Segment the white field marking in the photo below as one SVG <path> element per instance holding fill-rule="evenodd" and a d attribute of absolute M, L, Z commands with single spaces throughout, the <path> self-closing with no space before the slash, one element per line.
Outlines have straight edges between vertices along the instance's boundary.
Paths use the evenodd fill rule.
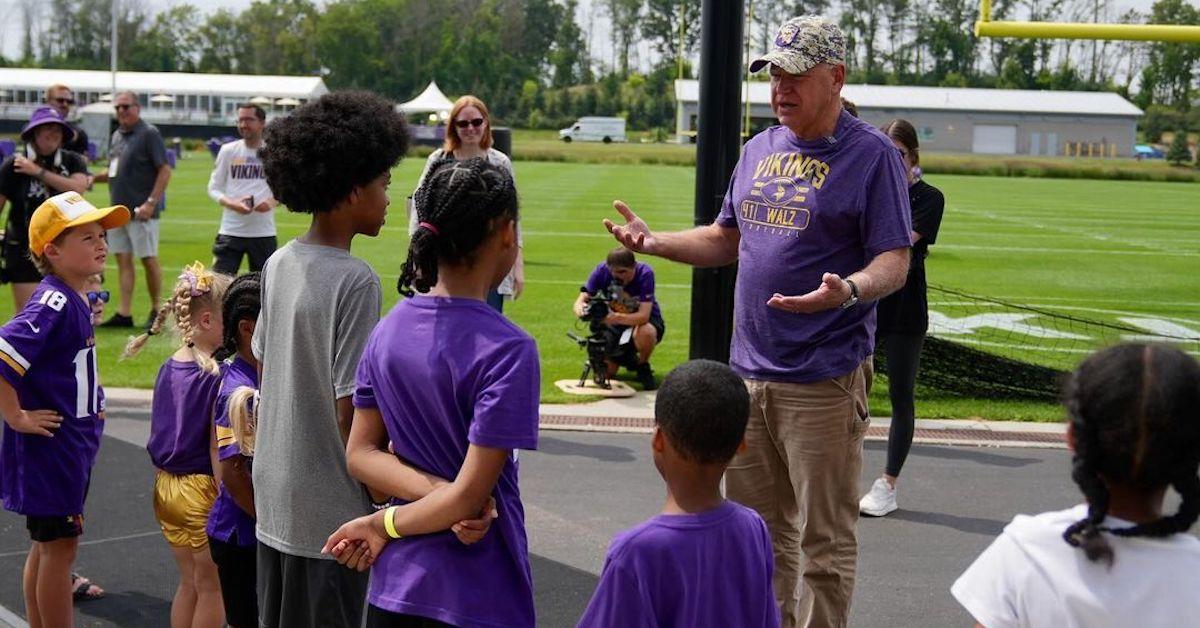
<path fill-rule="evenodd" d="M 29 624 L 21 617 L 12 611 L 1 605 L 0 606 L 0 626 L 8 628 L 29 628 Z"/>
<path fill-rule="evenodd" d="M 1099 347 L 1086 349 L 1080 348 L 1056 347 L 989 341 L 967 338 L 959 336 L 950 336 L 944 338 L 952 342 L 971 345 L 1027 351 L 1035 351 L 1049 353 L 1090 354 L 1096 351 Z M 1194 350 L 1185 350 L 1189 355 L 1200 356 L 1200 351 Z M 937 334 L 930 334 L 939 337 L 943 337 Z"/>
<path fill-rule="evenodd" d="M 1077 334 L 1039 327 L 1025 322 L 1036 317 L 1034 313 L 991 313 L 971 315 L 959 318 L 953 318 L 931 309 L 928 313 L 930 333 L 939 336 L 945 335 L 952 336 L 972 335 L 979 329 L 997 329 L 1038 338 L 1089 340 L 1090 336 Z"/>
<path fill-rule="evenodd" d="M 1185 338 L 1191 340 L 1200 341 L 1200 332 L 1196 331 L 1184 326 L 1154 318 L 1130 317 L 1118 317 L 1119 320 L 1127 324 L 1147 330 L 1154 334 Z M 1142 335 L 1126 334 L 1121 337 L 1128 341 L 1150 341 L 1161 340 L 1155 335 Z"/>
<path fill-rule="evenodd" d="M 1072 306 L 1057 304 L 1043 304 L 1021 303 L 1022 306 L 1049 309 L 1072 310 L 1095 313 L 1143 317 L 1149 314 L 1145 312 L 1135 312 L 1124 310 L 1118 310 L 1088 307 L 1084 306 Z M 971 301 L 932 301 L 927 304 L 931 307 L 936 306 L 979 306 L 981 302 Z M 1174 322 L 1182 324 L 1200 325 L 1200 320 L 1156 314 L 1151 315 L 1161 320 Z M 996 307 L 1003 307 L 1001 304 L 984 304 Z"/>
<path fill-rule="evenodd" d="M 1177 257 L 1200 257 L 1200 251 L 1175 251 L 1164 248 L 1156 250 L 1087 249 L 1081 248 L 1028 247 L 1008 246 L 949 244 L 938 244 L 934 250 L 967 250 L 990 251 L 1021 252 L 1074 255 L 1079 254 L 1112 255 L 1156 256 Z M 1146 246 L 1144 245 L 1137 245 L 1121 242 L 1133 246 Z"/>
<path fill-rule="evenodd" d="M 1074 229 L 1047 223 L 1029 216 L 1008 215 L 986 210 L 960 210 L 990 218 L 996 221 L 1011 224 L 1067 234 L 1077 238 L 1097 240 L 1104 242 L 1115 242 L 1131 246 L 1151 249 L 1166 254 L 1172 254 L 1171 249 L 1154 244 L 1126 240 L 1108 235 L 1100 235 L 1088 230 Z M 1097 219 L 1090 219 L 1088 224 L 1093 225 L 1097 224 Z M 1197 252 L 1194 256 L 1200 256 Z"/>
<path fill-rule="evenodd" d="M 80 541 L 77 546 L 88 546 L 106 543 L 123 541 L 162 535 L 161 530 L 155 530 L 146 532 L 96 539 L 85 541 Z M 6 558 L 27 555 L 29 550 L 23 550 L 0 553 L 0 558 Z M 4 618 L 0 615 L 0 621 Z"/>
<path fill-rule="evenodd" d="M 1031 297 L 1027 295 L 1007 296 L 989 296 L 993 299 L 1016 302 L 1031 307 L 1038 307 L 1040 306 L 1025 303 L 1021 300 L 1032 298 L 1044 301 L 1061 301 L 1071 303 L 1079 302 L 1088 303 L 1129 303 L 1129 298 L 1100 298 L 1078 297 L 1061 297 L 1041 296 Z M 1137 303 L 1141 305 L 1165 305 L 1185 307 L 1200 307 L 1200 302 L 1194 301 L 1150 301 L 1138 299 Z M 1061 307 L 1057 305 L 1043 305 L 1042 307 Z"/>
<path fill-rule="evenodd" d="M 966 237 L 980 239 L 993 239 L 1008 238 L 1025 240 L 1032 239 L 1051 239 L 1061 241 L 1069 237 L 1062 234 L 1012 231 L 1003 231 L 992 228 L 985 232 L 962 228 L 962 224 L 956 224 L 951 228 L 947 228 L 939 233 L 939 238 L 956 237 Z M 1197 243 L 1197 237 L 1185 237 L 1181 238 L 1154 238 L 1154 242 L 1167 243 L 1180 243 L 1193 244 Z M 932 245 L 932 250 L 936 251 L 939 245 Z M 1101 234 L 1101 238 L 1108 237 Z"/>

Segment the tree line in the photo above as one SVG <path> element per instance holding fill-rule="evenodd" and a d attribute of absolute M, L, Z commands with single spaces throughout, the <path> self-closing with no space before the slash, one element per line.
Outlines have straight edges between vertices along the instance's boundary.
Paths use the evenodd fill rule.
<path fill-rule="evenodd" d="M 119 67 L 124 70 L 324 76 L 329 88 L 367 88 L 400 100 L 411 98 L 433 78 L 448 94 L 475 93 L 485 98 L 502 124 L 554 129 L 581 115 L 622 115 L 634 129 L 666 129 L 674 124 L 674 78 L 691 76 L 699 44 L 700 0 L 592 0 L 583 8 L 577 0 L 333 0 L 320 6 L 309 0 L 257 0 L 240 12 L 224 9 L 206 14 L 187 2 L 153 12 L 140 0 L 122 0 L 117 17 Z M 979 0 L 747 0 L 747 36 L 752 54 L 769 47 L 780 24 L 793 15 L 817 12 L 838 20 L 848 36 L 849 83 L 1116 91 L 1149 111 L 1149 127 L 1176 130 L 1182 125 L 1200 132 L 1200 117 L 1192 112 L 1200 66 L 1200 44 L 980 39 L 973 35 Z M 21 40 L 19 59 L 0 59 L 3 64 L 78 69 L 107 69 L 110 60 L 111 0 L 18 0 Z M 1181 24 L 1200 24 L 1200 11 L 1187 0 L 1158 0 L 1147 15 L 1132 10 L 1114 16 L 1115 0 L 993 0 L 993 19 Z M 610 37 L 604 51 L 589 47 L 600 22 Z"/>

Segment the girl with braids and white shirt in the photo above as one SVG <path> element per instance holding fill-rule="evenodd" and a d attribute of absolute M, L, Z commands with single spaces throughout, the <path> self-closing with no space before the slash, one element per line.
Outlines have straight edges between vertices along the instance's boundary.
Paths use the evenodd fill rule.
<path fill-rule="evenodd" d="M 1068 510 L 1016 517 L 954 584 L 951 592 L 981 626 L 988 628 L 1022 627 L 1085 628 L 1195 625 L 1200 613 L 1200 540 L 1188 533 L 1200 512 L 1200 364 L 1180 350 L 1162 345 L 1124 344 L 1100 351 L 1083 362 L 1066 385 L 1065 402 L 1069 414 L 1068 443 L 1074 452 L 1072 476 L 1088 502 Z M 1176 514 L 1163 515 L 1164 497 L 1169 486 L 1182 498 Z"/>

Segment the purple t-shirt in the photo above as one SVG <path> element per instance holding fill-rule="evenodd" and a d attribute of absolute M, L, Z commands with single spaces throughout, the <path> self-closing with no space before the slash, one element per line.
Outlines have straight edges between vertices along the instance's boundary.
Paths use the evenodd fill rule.
<path fill-rule="evenodd" d="M 155 467 L 175 475 L 202 474 L 213 475 L 209 450 L 213 407 L 221 378 L 205 371 L 194 361 L 182 362 L 169 357 L 159 370 L 154 389 L 151 416 L 151 431 L 147 449 Z"/>
<path fill-rule="evenodd" d="M 652 302 L 651 316 L 661 318 L 661 312 L 655 297 L 655 278 L 653 268 L 644 262 L 636 262 L 634 276 L 629 283 L 620 286 L 624 297 L 639 302 Z M 613 283 L 614 278 L 607 264 L 602 261 L 592 272 L 583 287 L 584 291 L 593 294 L 597 291 L 608 286 Z"/>
<path fill-rule="evenodd" d="M 416 296 L 398 303 L 373 331 L 358 367 L 354 406 L 379 409 L 396 454 L 412 466 L 444 478 L 455 479 L 471 445 L 508 450 L 537 448 L 540 372 L 536 344 L 530 336 L 480 300 Z M 411 537 L 389 543 L 372 568 L 369 602 L 381 609 L 431 618 L 458 626 L 532 626 L 535 622 L 532 585 L 523 509 L 519 495 L 517 454 L 513 450 L 492 493 L 499 515 L 482 541 L 469 546 L 461 544 L 450 531 Z"/>
<path fill-rule="evenodd" d="M 222 461 L 242 455 L 230 422 L 228 407 L 229 399 L 233 392 L 241 387 L 258 388 L 257 369 L 237 355 L 223 371 L 214 407 L 213 420 L 216 432 L 218 460 Z M 220 483 L 217 497 L 210 512 L 206 530 L 208 536 L 224 542 L 246 547 L 256 545 L 255 520 L 237 505 L 225 487 L 224 483 Z"/>
<path fill-rule="evenodd" d="M 597 588 L 578 626 L 586 628 L 638 628 L 723 628 L 727 627 L 760 628 L 780 626 L 779 608 L 774 598 L 772 580 L 774 566 L 771 541 L 764 521 L 752 510 L 729 500 L 713 510 L 690 515 L 659 515 L 638 526 L 617 535 L 610 546 Z"/>
<path fill-rule="evenodd" d="M 90 308 L 86 300 L 56 276 L 50 275 L 42 280 L 23 309 L 0 329 L 0 374 L 16 391 L 22 409 L 29 410 L 54 410 L 64 419 L 52 438 L 16 432 L 5 422 L 3 426 L 3 442 L 0 446 L 0 491 L 5 509 L 28 516 L 66 516 L 82 514 L 85 492 L 100 440 L 100 430 L 97 425 L 100 406 L 95 343 Z"/>
<path fill-rule="evenodd" d="M 735 324 L 729 365 L 745 379 L 807 383 L 845 375 L 872 353 L 876 305 L 864 302 L 845 310 L 835 309 L 813 314 L 797 314 L 769 307 L 765 303 L 776 293 L 797 297 L 819 287 L 823 273 L 832 272 L 844 277 L 863 269 L 877 254 L 910 246 L 910 215 L 907 179 L 901 157 L 893 142 L 873 127 L 843 111 L 832 138 L 802 141 L 784 126 L 771 127 L 749 140 L 735 169 L 716 224 L 740 230 L 739 263 L 735 297 Z"/>

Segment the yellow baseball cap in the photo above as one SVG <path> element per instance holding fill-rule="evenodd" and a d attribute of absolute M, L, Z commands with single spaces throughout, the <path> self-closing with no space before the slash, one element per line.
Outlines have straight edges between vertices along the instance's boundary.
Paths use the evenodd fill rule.
<path fill-rule="evenodd" d="M 46 245 L 54 240 L 66 229 L 98 221 L 104 229 L 112 229 L 125 225 L 131 218 L 130 212 L 125 206 L 119 205 L 98 209 L 76 192 L 66 192 L 49 198 L 39 206 L 30 219 L 29 230 L 30 251 L 39 256 L 43 254 Z"/>

